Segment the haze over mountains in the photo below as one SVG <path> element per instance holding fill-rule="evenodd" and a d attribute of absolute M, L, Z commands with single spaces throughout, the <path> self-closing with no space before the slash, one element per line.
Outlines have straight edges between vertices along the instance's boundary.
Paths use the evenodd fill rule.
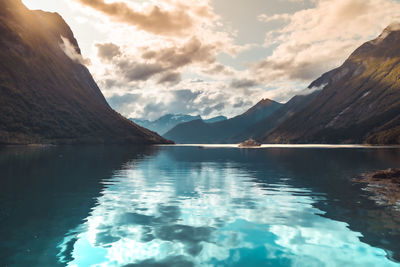
<path fill-rule="evenodd" d="M 200 115 L 195 116 L 180 114 L 167 114 L 153 121 L 148 120 L 144 119 L 139 119 L 131 118 L 130 120 L 134 122 L 143 127 L 162 135 L 166 133 L 177 125 L 182 123 L 189 122 L 195 120 L 202 120 L 206 123 L 212 123 L 220 121 L 227 120 L 226 116 L 219 116 L 205 120 L 204 121 Z"/>
<path fill-rule="evenodd" d="M 309 85 L 310 95 L 296 96 L 273 112 L 264 114 L 265 116 L 259 120 L 248 121 L 244 124 L 237 123 L 232 128 L 226 127 L 222 124 L 216 124 L 206 125 L 196 121 L 179 125 L 170 131 L 165 136 L 179 143 L 235 143 L 251 137 L 265 143 L 360 143 L 383 144 L 400 144 L 400 23 L 394 23 L 386 28 L 379 37 L 362 45 L 352 53 L 342 66 L 326 73 Z"/>
<path fill-rule="evenodd" d="M 59 143 L 130 143 L 141 144 L 166 143 L 167 141 L 155 133 L 145 129 L 131 122 L 110 108 L 87 68 L 82 64 L 83 60 L 76 40 L 72 32 L 61 16 L 56 13 L 28 10 L 20 0 L 1 0 L 0 13 L 0 144 Z"/>
<path fill-rule="evenodd" d="M 254 106 L 241 115 L 235 117 L 227 120 L 214 123 L 206 123 L 201 120 L 196 120 L 178 125 L 164 135 L 165 138 L 173 138 L 174 141 L 180 143 L 225 143 L 236 142 L 236 136 L 261 120 L 269 116 L 282 106 L 280 103 L 267 99 L 263 99 Z"/>

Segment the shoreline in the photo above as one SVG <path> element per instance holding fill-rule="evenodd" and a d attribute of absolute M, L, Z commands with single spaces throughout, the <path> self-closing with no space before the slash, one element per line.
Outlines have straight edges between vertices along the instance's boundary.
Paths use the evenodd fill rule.
<path fill-rule="evenodd" d="M 113 146 L 117 145 L 144 146 L 171 147 L 187 147 L 210 148 L 228 148 L 251 149 L 276 148 L 314 148 L 337 149 L 400 149 L 400 145 L 381 145 L 359 144 L 262 144 L 259 146 L 239 146 L 239 144 L 129 144 L 111 143 L 107 144 L 103 143 L 96 144 L 92 143 L 82 143 L 64 144 L 34 143 L 32 144 L 0 144 L 0 148 L 27 147 L 39 148 L 42 147 L 70 146 L 88 146 Z"/>
<path fill-rule="evenodd" d="M 191 147 L 214 148 L 230 148 L 251 149 L 274 148 L 322 148 L 331 149 L 340 148 L 355 149 L 353 148 L 360 149 L 378 149 L 387 148 L 396 149 L 400 149 L 400 145 L 379 145 L 357 144 L 263 144 L 260 146 L 249 146 L 241 147 L 237 144 L 159 144 L 155 146 L 167 147 L 171 146 L 176 147 Z"/>

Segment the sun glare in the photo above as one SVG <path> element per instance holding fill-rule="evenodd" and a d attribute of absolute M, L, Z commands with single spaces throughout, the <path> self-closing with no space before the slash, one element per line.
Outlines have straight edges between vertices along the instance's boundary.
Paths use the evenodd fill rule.
<path fill-rule="evenodd" d="M 53 11 L 54 3 L 56 1 L 48 0 L 22 0 L 22 1 L 28 8 L 33 10 L 38 9 L 46 10 L 49 11 Z"/>

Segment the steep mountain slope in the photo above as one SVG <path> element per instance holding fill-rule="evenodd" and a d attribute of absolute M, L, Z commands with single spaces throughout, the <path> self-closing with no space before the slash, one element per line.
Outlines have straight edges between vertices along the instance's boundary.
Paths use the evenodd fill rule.
<path fill-rule="evenodd" d="M 320 79 L 324 79 L 328 82 L 325 87 L 306 108 L 290 117 L 269 133 L 262 141 L 266 143 L 349 143 L 400 144 L 400 24 L 392 24 L 384 30 L 382 34 L 377 38 L 364 44 L 354 51 L 341 67 L 323 75 Z"/>
<path fill-rule="evenodd" d="M 281 104 L 268 99 L 263 99 L 243 114 L 227 120 L 214 123 L 206 123 L 201 120 L 197 120 L 186 123 L 179 124 L 163 136 L 178 143 L 230 143 L 234 137 L 252 125 L 258 122 L 271 114 L 281 107 Z"/>
<path fill-rule="evenodd" d="M 87 68 L 81 64 L 82 58 L 77 42 L 70 28 L 58 14 L 39 11 L 30 11 L 22 4 L 21 0 L 0 0 L 0 19 L 0 144 L 55 143 L 133 143 L 138 144 L 167 142 L 162 138 L 154 133 L 136 125 L 123 117 L 110 108 Z"/>

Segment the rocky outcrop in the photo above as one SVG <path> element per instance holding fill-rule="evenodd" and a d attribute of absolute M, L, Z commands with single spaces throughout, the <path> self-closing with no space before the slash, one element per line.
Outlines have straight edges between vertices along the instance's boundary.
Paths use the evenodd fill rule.
<path fill-rule="evenodd" d="M 261 145 L 261 143 L 259 143 L 253 139 L 249 139 L 245 141 L 238 144 L 238 147 L 242 148 L 251 147 L 260 147 Z"/>
<path fill-rule="evenodd" d="M 389 205 L 398 205 L 400 200 L 400 169 L 391 168 L 391 169 L 377 171 L 370 173 L 364 174 L 359 178 L 354 179 L 355 182 L 364 183 L 366 184 L 366 189 L 374 194 L 373 198 L 378 204 Z"/>

